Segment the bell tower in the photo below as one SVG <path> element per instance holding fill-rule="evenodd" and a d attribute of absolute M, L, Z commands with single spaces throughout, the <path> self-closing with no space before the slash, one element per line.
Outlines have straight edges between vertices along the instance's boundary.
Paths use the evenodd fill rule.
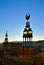
<path fill-rule="evenodd" d="M 33 34 L 32 29 L 31 29 L 29 20 L 30 18 L 30 14 L 26 14 L 25 19 L 26 17 L 27 23 L 26 21 L 26 25 L 23 31 L 23 42 L 27 42 L 32 41 Z"/>

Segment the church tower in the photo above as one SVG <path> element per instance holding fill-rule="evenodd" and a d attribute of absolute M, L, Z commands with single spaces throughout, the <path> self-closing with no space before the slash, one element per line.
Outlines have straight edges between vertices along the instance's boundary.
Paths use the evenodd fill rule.
<path fill-rule="evenodd" d="M 32 41 L 33 34 L 32 29 L 31 29 L 29 20 L 30 18 L 30 14 L 26 14 L 25 19 L 26 17 L 27 23 L 26 21 L 26 25 L 23 31 L 23 41 L 26 42 Z"/>
<path fill-rule="evenodd" d="M 27 23 L 26 21 L 26 25 L 23 31 L 23 38 L 22 51 L 22 55 L 24 55 L 26 57 L 33 57 L 33 52 L 34 48 L 31 46 L 31 42 L 33 37 L 33 32 L 30 26 L 30 21 L 29 23 L 30 15 L 31 14 L 26 14 L 25 19 L 26 17 Z"/>
<path fill-rule="evenodd" d="M 7 61 L 8 49 L 8 37 L 7 30 L 5 36 L 5 37 L 3 45 L 3 52 L 4 50 L 3 55 L 3 62 L 2 60 L 3 65 L 7 65 L 6 61 L 7 63 Z"/>
<path fill-rule="evenodd" d="M 8 43 L 8 37 L 7 39 L 8 35 L 6 30 L 5 40 L 3 41 L 6 43 Z"/>
<path fill-rule="evenodd" d="M 6 33 L 5 38 L 3 44 L 4 51 L 6 51 L 8 47 L 7 48 L 8 42 L 8 37 L 7 39 L 8 35 L 6 30 Z"/>

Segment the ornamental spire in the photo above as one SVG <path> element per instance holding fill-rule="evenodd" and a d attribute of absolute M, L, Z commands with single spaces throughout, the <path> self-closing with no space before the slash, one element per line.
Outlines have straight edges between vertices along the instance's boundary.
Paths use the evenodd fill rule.
<path fill-rule="evenodd" d="M 7 31 L 6 29 L 6 33 L 5 37 L 7 38 L 8 36 Z"/>
<path fill-rule="evenodd" d="M 29 13 L 27 14 L 26 15 L 25 17 L 27 21 L 28 20 L 30 19 L 30 14 Z"/>

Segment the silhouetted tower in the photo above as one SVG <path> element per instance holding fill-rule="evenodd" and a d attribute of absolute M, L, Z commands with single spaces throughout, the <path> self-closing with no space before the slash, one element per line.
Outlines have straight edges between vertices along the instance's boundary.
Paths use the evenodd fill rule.
<path fill-rule="evenodd" d="M 4 41 L 6 44 L 8 41 L 8 37 L 7 39 L 8 35 L 6 30 L 5 40 Z"/>
<path fill-rule="evenodd" d="M 7 36 L 8 38 L 7 32 L 6 30 L 6 33 L 3 45 L 5 51 L 7 48 L 8 40 Z"/>
<path fill-rule="evenodd" d="M 26 21 L 26 25 L 23 31 L 23 41 L 26 42 L 32 41 L 33 33 L 31 28 L 30 27 L 30 22 L 28 21 L 30 18 L 30 14 L 26 14 L 25 19 L 26 17 L 27 23 Z"/>
<path fill-rule="evenodd" d="M 3 52 L 4 50 L 3 57 L 3 62 L 2 60 L 3 64 L 4 65 L 6 65 L 7 58 L 8 52 L 8 37 L 7 30 L 5 36 L 5 37 L 3 45 Z"/>

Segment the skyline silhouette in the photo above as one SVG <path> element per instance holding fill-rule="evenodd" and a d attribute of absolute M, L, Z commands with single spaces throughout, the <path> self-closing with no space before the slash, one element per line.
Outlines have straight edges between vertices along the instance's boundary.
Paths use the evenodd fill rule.
<path fill-rule="evenodd" d="M 0 0 L 0 42 L 3 42 L 5 37 L 6 31 L 7 29 L 8 37 L 9 41 L 17 41 L 24 40 L 22 38 L 23 34 L 23 30 L 25 26 L 26 21 L 25 17 L 26 13 L 28 13 L 29 11 L 30 16 L 30 20 L 29 20 L 31 27 L 33 31 L 33 40 L 44 40 L 44 29 L 43 31 L 44 25 L 44 1 L 42 0 L 35 0 L 37 1 L 33 0 L 18 0 L 20 1 L 16 0 L 15 1 L 13 0 Z"/>

